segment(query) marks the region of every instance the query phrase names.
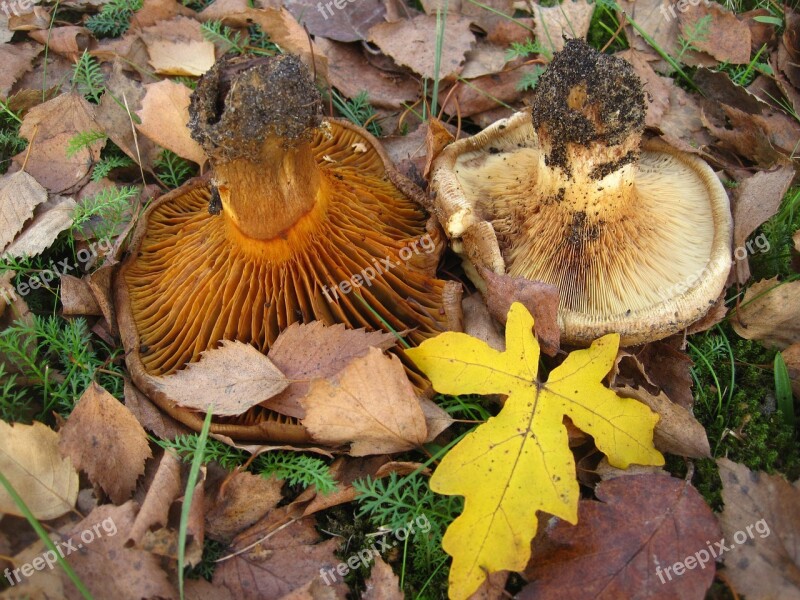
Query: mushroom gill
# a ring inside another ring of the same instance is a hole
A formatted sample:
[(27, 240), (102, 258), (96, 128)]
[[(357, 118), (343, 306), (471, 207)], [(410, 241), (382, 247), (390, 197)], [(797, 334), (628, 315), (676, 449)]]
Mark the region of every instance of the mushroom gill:
[(473, 264), (555, 285), (560, 293), (560, 320), (566, 342), (585, 343), (607, 332), (620, 332), (624, 344), (640, 343), (675, 333), (704, 314), (722, 291), (730, 265), (731, 218), (727, 195), (713, 171), (701, 160), (655, 140), (642, 143), (645, 107), (641, 82), (626, 61), (598, 53), (582, 42), (570, 41), (539, 80), (531, 111), (523, 111), (445, 149), (435, 163), (432, 183), (439, 215), (456, 248), (471, 262), (469, 270), (481, 285)]
[[(195, 428), (200, 417), (178, 408), (148, 383), (148, 377), (172, 374), (224, 340), (239, 340), (266, 353), (281, 331), (293, 323), (317, 320), (376, 330), (392, 328), (416, 343), (459, 324), (457, 285), (433, 278), (443, 244), (441, 233), (417, 202), (422, 192), (395, 172), (375, 139), (359, 127), (344, 122), (320, 119), (320, 97), (304, 66), (294, 56), (284, 55), (267, 59), (222, 61), (203, 77), (192, 100), (190, 129), (209, 155), (212, 167), (210, 175), (190, 182), (152, 204), (138, 225), (126, 260), (117, 277), (117, 304), (127, 363), (136, 384), (174, 417)], [(238, 419), (217, 419), (211, 430), (244, 439), (307, 441), (299, 428), (258, 407)], [(412, 379), (422, 389), (424, 378), (411, 370)]]

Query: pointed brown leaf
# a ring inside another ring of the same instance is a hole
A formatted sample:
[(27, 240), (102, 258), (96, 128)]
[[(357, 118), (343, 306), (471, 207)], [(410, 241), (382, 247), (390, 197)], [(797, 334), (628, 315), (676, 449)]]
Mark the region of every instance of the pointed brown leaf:
[(365, 600), (403, 600), (405, 596), (402, 591), (399, 584), (399, 578), (379, 554), (375, 556), (375, 561), (369, 576), (365, 583), (365, 588), (362, 598)]
[(181, 482), (181, 461), (174, 452), (166, 451), (162, 456), (157, 470), (140, 509), (135, 518), (127, 535), (125, 542), (127, 547), (135, 545), (139, 546), (147, 532), (158, 527), (165, 527), (168, 522), (169, 510), (173, 503), (182, 491)]
[(206, 514), (206, 532), (209, 537), (219, 541), (228, 542), (243, 530), (253, 525), (275, 507), (282, 498), (281, 491), (284, 481), (272, 477), (267, 478), (247, 472), (234, 472), (223, 480), (209, 499)]
[(747, 290), (738, 310), (733, 314), (732, 325), (737, 334), (746, 339), (756, 340), (768, 347), (775, 347), (782, 349), (800, 341), (800, 304), (796, 301), (800, 292), (800, 281), (780, 282), (775, 278), (755, 282)]
[(18, 172), (0, 177), (0, 254), (11, 243), (29, 220), (33, 217), (34, 209), (41, 204), (47, 201), (47, 192), (35, 179), (25, 172)]
[(60, 449), (63, 455), (70, 457), (77, 468), (85, 472), (93, 483), (100, 486), (116, 504), (120, 504), (126, 501), (134, 491), (137, 480), (144, 472), (144, 461), (152, 456), (146, 433), (134, 416), (127, 408), (98, 384), (92, 383), (82, 396), (61, 431)]

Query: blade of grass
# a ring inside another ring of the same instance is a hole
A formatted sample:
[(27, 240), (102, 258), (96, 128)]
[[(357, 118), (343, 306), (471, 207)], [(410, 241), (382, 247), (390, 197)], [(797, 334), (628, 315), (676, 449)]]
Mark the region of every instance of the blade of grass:
[(208, 409), (198, 440), (196, 449), (189, 474), (181, 512), (178, 537), (178, 563), (179, 595), (180, 599), (184, 600), (184, 567), (189, 514), (193, 496), (209, 433), (213, 410), (213, 406)]
[(358, 293), (353, 294), (361, 301), (364, 305), (384, 326), (389, 331), (396, 337), (405, 348), (411, 348), (411, 345), (402, 337), (399, 334), (383, 317)]
[(434, 62), (434, 78), (432, 94), (430, 115), (433, 117), (437, 116), (439, 84), (441, 60), (449, 0), (445, 0), (443, 8), (441, 6), (437, 11), (437, 15), (436, 30), (437, 34), (436, 43), (436, 50)]
[(794, 410), (792, 388), (787, 366), (784, 360), (781, 352), (777, 352), (774, 361), (774, 370), (775, 390), (778, 410), (781, 414), (784, 422), (791, 427), (795, 427), (796, 420)]
[(58, 564), (62, 567), (70, 579), (83, 597), (88, 600), (93, 600), (93, 596), (88, 589), (58, 550), (56, 546), (38, 520), (33, 514), (11, 484), (4, 475), (0, 471), (0, 482), (19, 509), (22, 514), (26, 518), (41, 540), (50, 551), (54, 553)]

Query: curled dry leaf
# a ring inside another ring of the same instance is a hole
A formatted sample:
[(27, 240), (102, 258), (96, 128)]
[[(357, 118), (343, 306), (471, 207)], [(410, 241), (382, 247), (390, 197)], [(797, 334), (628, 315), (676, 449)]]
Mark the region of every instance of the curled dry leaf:
[(738, 593), (743, 594), (750, 600), (796, 600), (800, 598), (800, 489), (780, 476), (751, 471), (745, 466), (726, 459), (717, 460), (723, 487), (722, 496), (725, 507), (719, 518), (724, 538), (723, 542), (731, 551), (723, 556), (726, 578)]
[(281, 491), (284, 481), (273, 477), (267, 478), (247, 472), (239, 471), (230, 474), (218, 485), (208, 500), (205, 517), (206, 521), (206, 534), (217, 541), (230, 542), (235, 536), (261, 519), (271, 510), (276, 507), (282, 498)]
[(732, 316), (732, 325), (737, 334), (745, 339), (756, 340), (768, 347), (775, 347), (782, 349), (800, 341), (800, 304), (796, 300), (800, 291), (800, 281), (780, 282), (775, 278), (756, 282), (748, 288), (738, 310)]
[(747, 256), (761, 250), (761, 248), (746, 245), (747, 239), (759, 226), (774, 215), (780, 207), (783, 198), (794, 177), (794, 169), (789, 166), (784, 166), (772, 171), (761, 171), (746, 179), (736, 188), (733, 209), (734, 227), (733, 238), (736, 279), (742, 285), (750, 278), (750, 272)]
[(14, 157), (14, 164), (19, 168), (25, 163), (25, 170), (53, 194), (63, 193), (76, 188), (86, 180), (93, 163), (100, 159), (100, 152), (106, 141), (99, 140), (81, 148), (71, 156), (67, 156), (66, 151), (69, 141), (79, 134), (99, 129), (94, 119), (94, 108), (77, 92), (63, 94), (32, 108), (24, 117), (20, 130), (20, 135), (29, 141), (29, 148)]
[(37, 206), (34, 212), (34, 219), (16, 239), (5, 249), (5, 253), (13, 257), (21, 257), (36, 256), (52, 245), (59, 234), (69, 228), (73, 222), (72, 216), (76, 206), (75, 200), (61, 196), (54, 196), (48, 201)]
[(124, 388), (125, 404), (145, 429), (154, 433), (159, 439), (170, 440), (180, 435), (191, 433), (190, 429), (161, 410), (134, 385), (126, 378)]
[(30, 33), (30, 37), (42, 44), (48, 46), (49, 52), (54, 52), (63, 56), (69, 60), (74, 62), (79, 59), (84, 50), (88, 49), (92, 38), (89, 30), (83, 27), (72, 25), (48, 29), (49, 19), (44, 23), (44, 28)]
[(303, 418), (305, 413), (300, 400), (307, 395), (314, 380), (330, 378), (340, 372), (353, 360), (366, 354), (370, 348), (389, 349), (395, 345), (396, 339), (393, 335), (382, 332), (368, 332), (363, 328), (354, 330), (345, 328), (343, 324), (326, 326), (322, 322), (316, 321), (307, 324), (294, 323), (280, 334), (268, 352), (269, 358), (291, 383), (285, 390), (264, 402), (264, 406), (288, 416)]
[(69, 456), (77, 468), (87, 473), (90, 481), (102, 488), (117, 505), (125, 502), (134, 491), (137, 480), (144, 472), (145, 461), (152, 456), (146, 433), (134, 416), (127, 408), (98, 384), (92, 383), (81, 397), (61, 431), (59, 447), (62, 455)]
[(317, 442), (335, 445), (350, 444), (349, 455), (356, 456), (400, 452), (421, 446), (428, 438), (425, 417), (415, 392), (398, 357), (384, 355), (378, 348), (370, 348), (365, 356), (352, 360), (335, 378), (314, 382), (307, 396), (300, 401), (307, 413), (303, 423)]
[(164, 527), (168, 524), (169, 509), (182, 491), (181, 482), (181, 460), (173, 451), (165, 451), (162, 456), (157, 470), (148, 489), (144, 500), (127, 535), (125, 542), (126, 547), (139, 546), (147, 532), (158, 527)]
[[(13, 426), (0, 419), (0, 470), (37, 519), (48, 520), (63, 515), (74, 507), (78, 493), (78, 474), (69, 458), (62, 458), (59, 452), (59, 435), (44, 424), (35, 421), (32, 425), (17, 424)], [(0, 512), (13, 515), (22, 516), (20, 510), (3, 487), (0, 491)]]
[(32, 177), (27, 173), (21, 171), (10, 175), (6, 175), (0, 178), (0, 254), (11, 243), (29, 220), (33, 217), (34, 209), (39, 205), (47, 201), (47, 191)]
[(187, 125), (189, 118), (189, 106), (191, 90), (182, 84), (166, 79), (156, 83), (145, 85), (146, 93), (142, 101), (142, 109), (136, 113), (142, 121), (136, 125), (137, 130), (154, 142), (178, 155), (202, 166), (206, 161), (206, 156), (201, 146), (192, 139)]
[(64, 316), (81, 316), (85, 315), (98, 316), (102, 314), (99, 306), (86, 280), (64, 273), (60, 277), (61, 291), (60, 298), (62, 303)]
[(238, 416), (284, 390), (289, 384), (288, 380), (269, 358), (250, 345), (236, 341), (224, 340), (220, 348), (205, 351), (198, 362), (189, 364), (187, 368), (167, 376), (148, 376), (149, 380), (156, 389), (180, 406), (206, 412), (211, 411), (218, 416)]
[[(437, 18), (433, 15), (420, 15), (411, 19), (376, 25), (369, 30), (369, 41), (377, 45), (387, 55), (394, 59), (397, 64), (406, 66), (425, 78), (434, 79), (436, 75), (435, 70), (436, 44), (437, 37), (436, 24)], [(471, 19), (454, 13), (446, 13), (445, 32), (440, 61), (439, 79), (453, 78), (461, 72), (465, 61), (465, 55), (475, 44), (475, 37), (470, 28)]]
[(2, 43), (0, 46), (0, 64), (4, 65), (0, 74), (0, 98), (5, 99), (9, 94), (13, 85), (24, 73), (32, 68), (33, 61), (44, 48), (42, 45), (33, 43), (11, 44)]
[[(714, 578), (715, 562), (708, 549), (709, 541), (720, 539), (720, 530), (714, 514), (697, 491), (689, 482), (661, 475), (634, 475), (601, 482), (595, 490), (598, 501), (581, 499), (577, 527), (560, 520), (546, 535), (554, 545), (546, 552), (535, 553), (525, 573), (531, 583), (517, 596), (522, 600), (548, 600), (589, 597), (599, 600), (615, 600), (619, 598), (648, 598), (652, 599), (703, 598)], [(673, 573), (674, 565), (686, 561), (686, 569)]]

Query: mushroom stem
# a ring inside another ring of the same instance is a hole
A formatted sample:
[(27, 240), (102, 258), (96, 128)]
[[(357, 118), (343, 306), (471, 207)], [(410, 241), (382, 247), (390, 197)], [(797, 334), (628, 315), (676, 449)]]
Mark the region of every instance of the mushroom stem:
[(264, 144), (257, 160), (243, 157), (214, 165), (214, 181), (219, 191), (223, 207), (223, 215), (234, 223), (243, 235), (252, 239), (269, 240), (285, 236), (287, 231), (305, 215), (311, 211), (323, 195), (323, 181), (309, 142), (303, 142), (287, 149), (281, 141), (269, 139)]

